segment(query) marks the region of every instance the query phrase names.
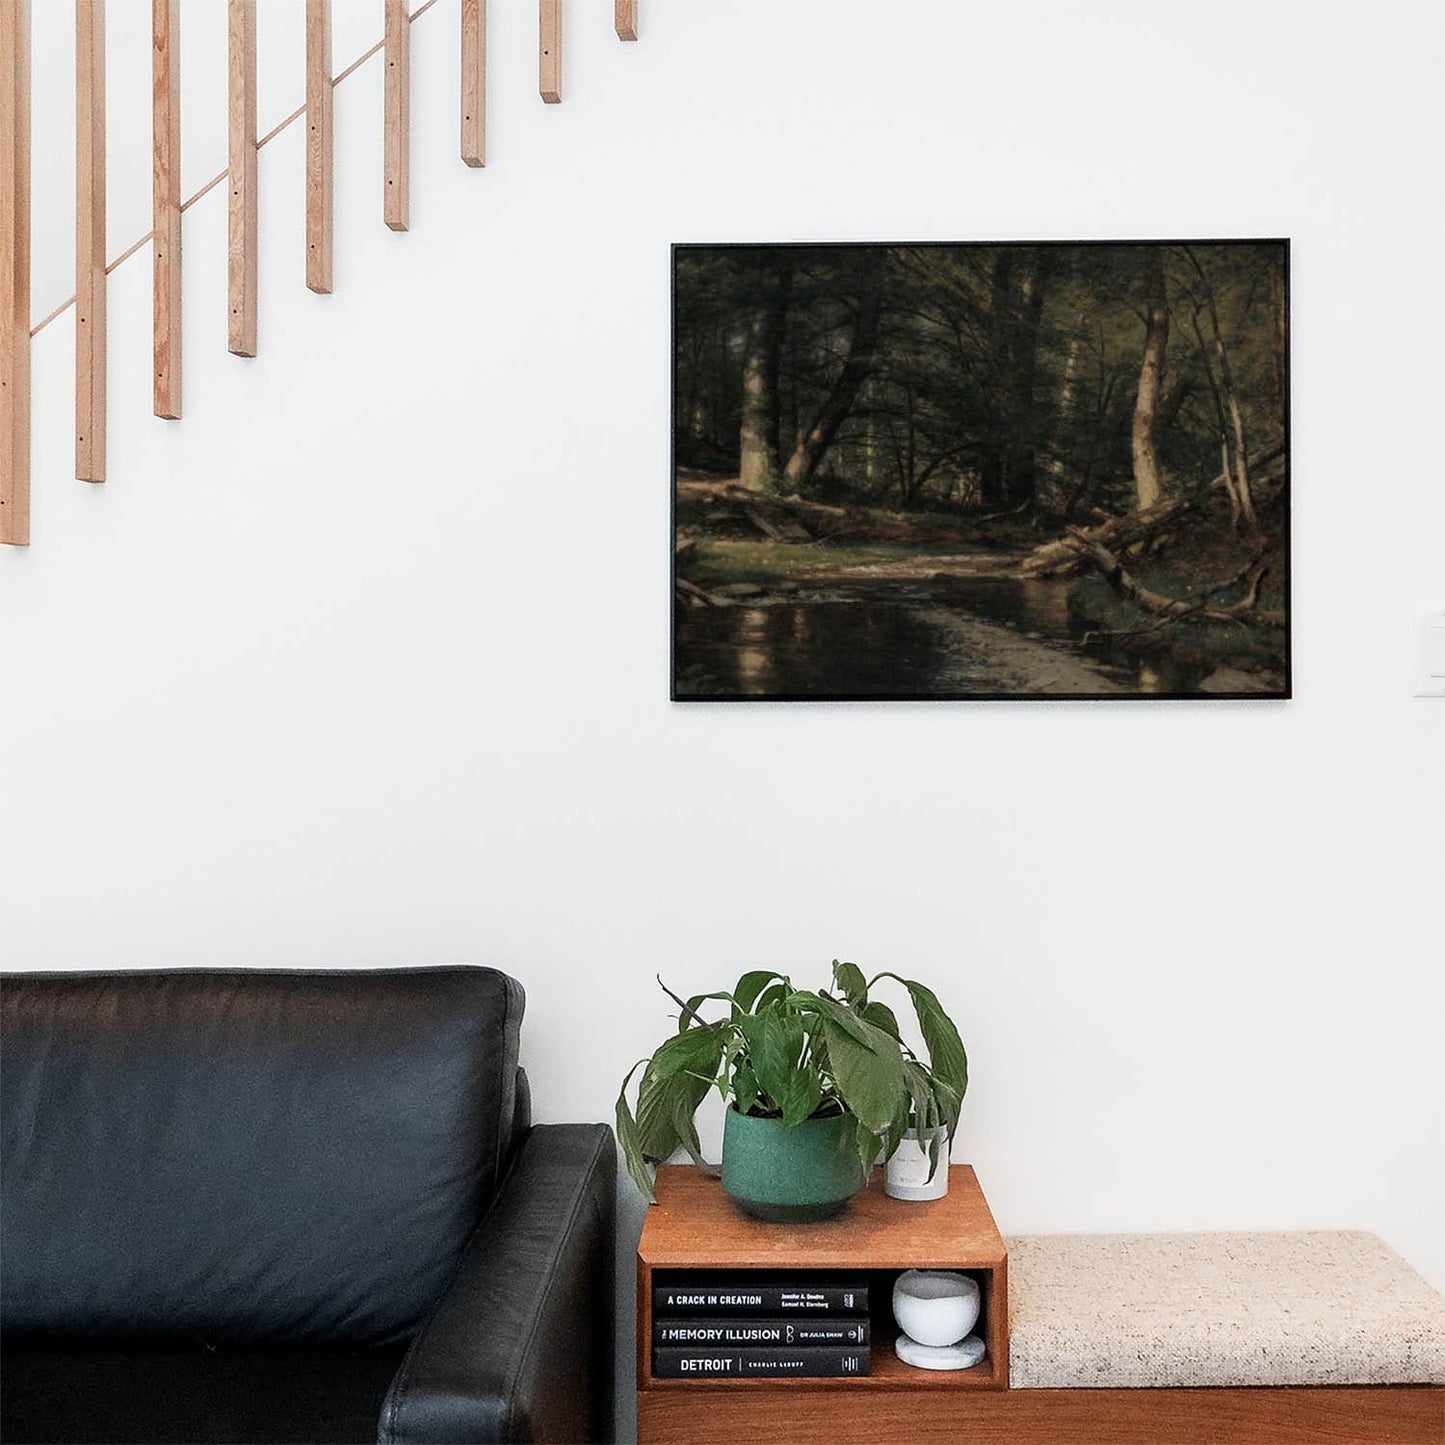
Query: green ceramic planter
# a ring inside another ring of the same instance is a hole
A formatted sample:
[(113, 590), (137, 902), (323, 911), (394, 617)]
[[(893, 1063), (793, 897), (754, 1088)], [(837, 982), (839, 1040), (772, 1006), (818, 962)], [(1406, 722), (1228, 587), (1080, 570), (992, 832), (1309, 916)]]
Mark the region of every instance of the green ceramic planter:
[(726, 1111), (722, 1155), (722, 1187), (746, 1213), (765, 1221), (781, 1223), (817, 1222), (838, 1215), (866, 1181), (856, 1147), (856, 1121), (851, 1114), (809, 1119), (786, 1130), (780, 1120), (748, 1117), (731, 1108)]

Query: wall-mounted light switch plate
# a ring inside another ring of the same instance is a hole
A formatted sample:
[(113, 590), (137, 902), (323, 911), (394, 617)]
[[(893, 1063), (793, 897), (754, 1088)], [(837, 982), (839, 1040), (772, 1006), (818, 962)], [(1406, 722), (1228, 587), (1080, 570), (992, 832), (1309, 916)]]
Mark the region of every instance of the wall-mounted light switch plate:
[(1445, 697), (1445, 610), (1421, 611), (1419, 618), (1419, 637), (1420, 671), (1416, 695), (1422, 697)]

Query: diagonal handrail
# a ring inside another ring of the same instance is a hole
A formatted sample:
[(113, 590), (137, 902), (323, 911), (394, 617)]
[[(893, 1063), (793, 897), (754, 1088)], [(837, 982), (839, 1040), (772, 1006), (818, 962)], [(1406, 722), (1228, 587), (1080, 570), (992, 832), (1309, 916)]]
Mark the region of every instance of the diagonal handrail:
[[(257, 141), (257, 149), (262, 148), (305, 114), (306, 108), (304, 102)], [(384, 40), (379, 40), (332, 79), (333, 88), (351, 75), (362, 65), (383, 49)], [(230, 172), (228, 166), (211, 178), (192, 195), (181, 204), (182, 214), (227, 178)], [(142, 236), (106, 266), (106, 275), (110, 274), (153, 239), (153, 229)], [(77, 300), (73, 294), (32, 327), (30, 333), (32, 338), (67, 311)], [(427, 0), (408, 17), (412, 24), (436, 4), (439, 0)]]

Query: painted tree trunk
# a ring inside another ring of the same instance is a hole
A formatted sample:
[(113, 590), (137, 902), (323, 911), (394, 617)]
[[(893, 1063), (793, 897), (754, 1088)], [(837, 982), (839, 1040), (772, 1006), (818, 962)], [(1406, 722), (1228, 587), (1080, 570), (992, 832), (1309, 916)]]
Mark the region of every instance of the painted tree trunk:
[(1217, 357), (1220, 364), (1221, 380), (1226, 401), (1234, 449), (1234, 475), (1235, 491), (1242, 519), (1251, 527), (1257, 526), (1257, 517), (1254, 509), (1249, 471), (1248, 450), (1241, 409), (1222, 335), (1217, 309), (1211, 294), (1210, 309)]
[(994, 505), (1030, 503), (1037, 493), (1035, 406), (1034, 392), (1039, 327), (1052, 252), (1045, 250), (1005, 247), (996, 258), (991, 279), (990, 337), (994, 372), (997, 379), (993, 402), (993, 423), (982, 447), (981, 480), (984, 501)]
[(1132, 452), (1137, 508), (1143, 510), (1158, 504), (1163, 492), (1155, 432), (1155, 425), (1169, 333), (1169, 321), (1162, 249), (1154, 248), (1149, 252), (1145, 274), (1148, 308), (1147, 328), (1132, 424)]
[(852, 410), (861, 387), (873, 369), (880, 329), (882, 302), (882, 251), (868, 253), (858, 284), (857, 307), (849, 350), (843, 366), (815, 420), (800, 435), (784, 471), (784, 491), (797, 495), (806, 489), (841, 426)]
[(1239, 516), (1249, 527), (1257, 527), (1257, 515), (1254, 507), (1249, 472), (1248, 448), (1242, 413), (1225, 343), (1215, 292), (1203, 267), (1194, 251), (1186, 247), (1186, 253), (1198, 276), (1204, 293), (1204, 305), (1209, 315), (1215, 356), (1219, 369), (1219, 388), (1215, 400), (1221, 411), (1221, 424), (1226, 436), (1226, 451), (1232, 443), (1232, 468), (1226, 464), (1225, 473), (1231, 476), (1231, 495)]
[(1226, 407), (1199, 321), (1199, 306), (1196, 305), (1192, 323), (1199, 348), (1202, 366), (1213, 398), (1219, 430), (1223, 484), (1229, 501), (1231, 525), (1237, 528), (1241, 512), (1231, 455)]
[[(1076, 333), (1068, 342), (1053, 429), (1056, 447), (1058, 439), (1067, 437), (1076, 409), (1077, 371), (1081, 340)], [(1053, 449), (1047, 467), (1056, 496), (1065, 497), (1067, 506), (1072, 504), (1067, 483), (1067, 469), (1062, 450)], [(1084, 318), (1081, 312), (1074, 319), (1075, 329), (1083, 326)]]
[(777, 488), (780, 474), (779, 437), (780, 420), (779, 363), (790, 289), (790, 264), (770, 261), (760, 270), (758, 298), (749, 318), (744, 341), (740, 431), (740, 482), (746, 487), (760, 490)]
[(1006, 380), (1011, 370), (1013, 330), (1011, 320), (1015, 250), (1004, 246), (995, 256), (990, 279), (989, 340), (988, 349), (995, 375), (1003, 382), (994, 399), (994, 424), (981, 439), (980, 482), (983, 502), (989, 506), (1000, 506), (1005, 502), (1007, 479), (1008, 429), (1002, 398), (1007, 392)]
[(1009, 380), (1009, 439), (1004, 490), (1006, 503), (1017, 504), (1033, 503), (1037, 492), (1037, 434), (1035, 412), (1035, 382), (1037, 371), (1038, 334), (1053, 252), (1034, 251), (1019, 270), (1015, 300), (1014, 333)]

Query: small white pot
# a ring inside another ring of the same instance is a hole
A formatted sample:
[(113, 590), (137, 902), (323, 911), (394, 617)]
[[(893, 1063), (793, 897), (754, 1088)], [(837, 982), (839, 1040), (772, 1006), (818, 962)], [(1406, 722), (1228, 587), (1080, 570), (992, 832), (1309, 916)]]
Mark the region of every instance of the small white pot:
[(933, 1347), (953, 1346), (967, 1336), (977, 1322), (981, 1306), (981, 1294), (977, 1282), (968, 1276), (951, 1271), (909, 1270), (900, 1275), (894, 1285), (892, 1303), (896, 1322), (906, 1336), (921, 1345)]
[[(887, 1195), (901, 1200), (924, 1201), (942, 1198), (948, 1193), (949, 1167), (949, 1139), (943, 1129), (928, 1131), (921, 1140), (917, 1130), (911, 1128), (900, 1142), (899, 1146), (885, 1166), (884, 1188)], [(938, 1166), (930, 1180), (930, 1145), (935, 1134), (941, 1138)]]

